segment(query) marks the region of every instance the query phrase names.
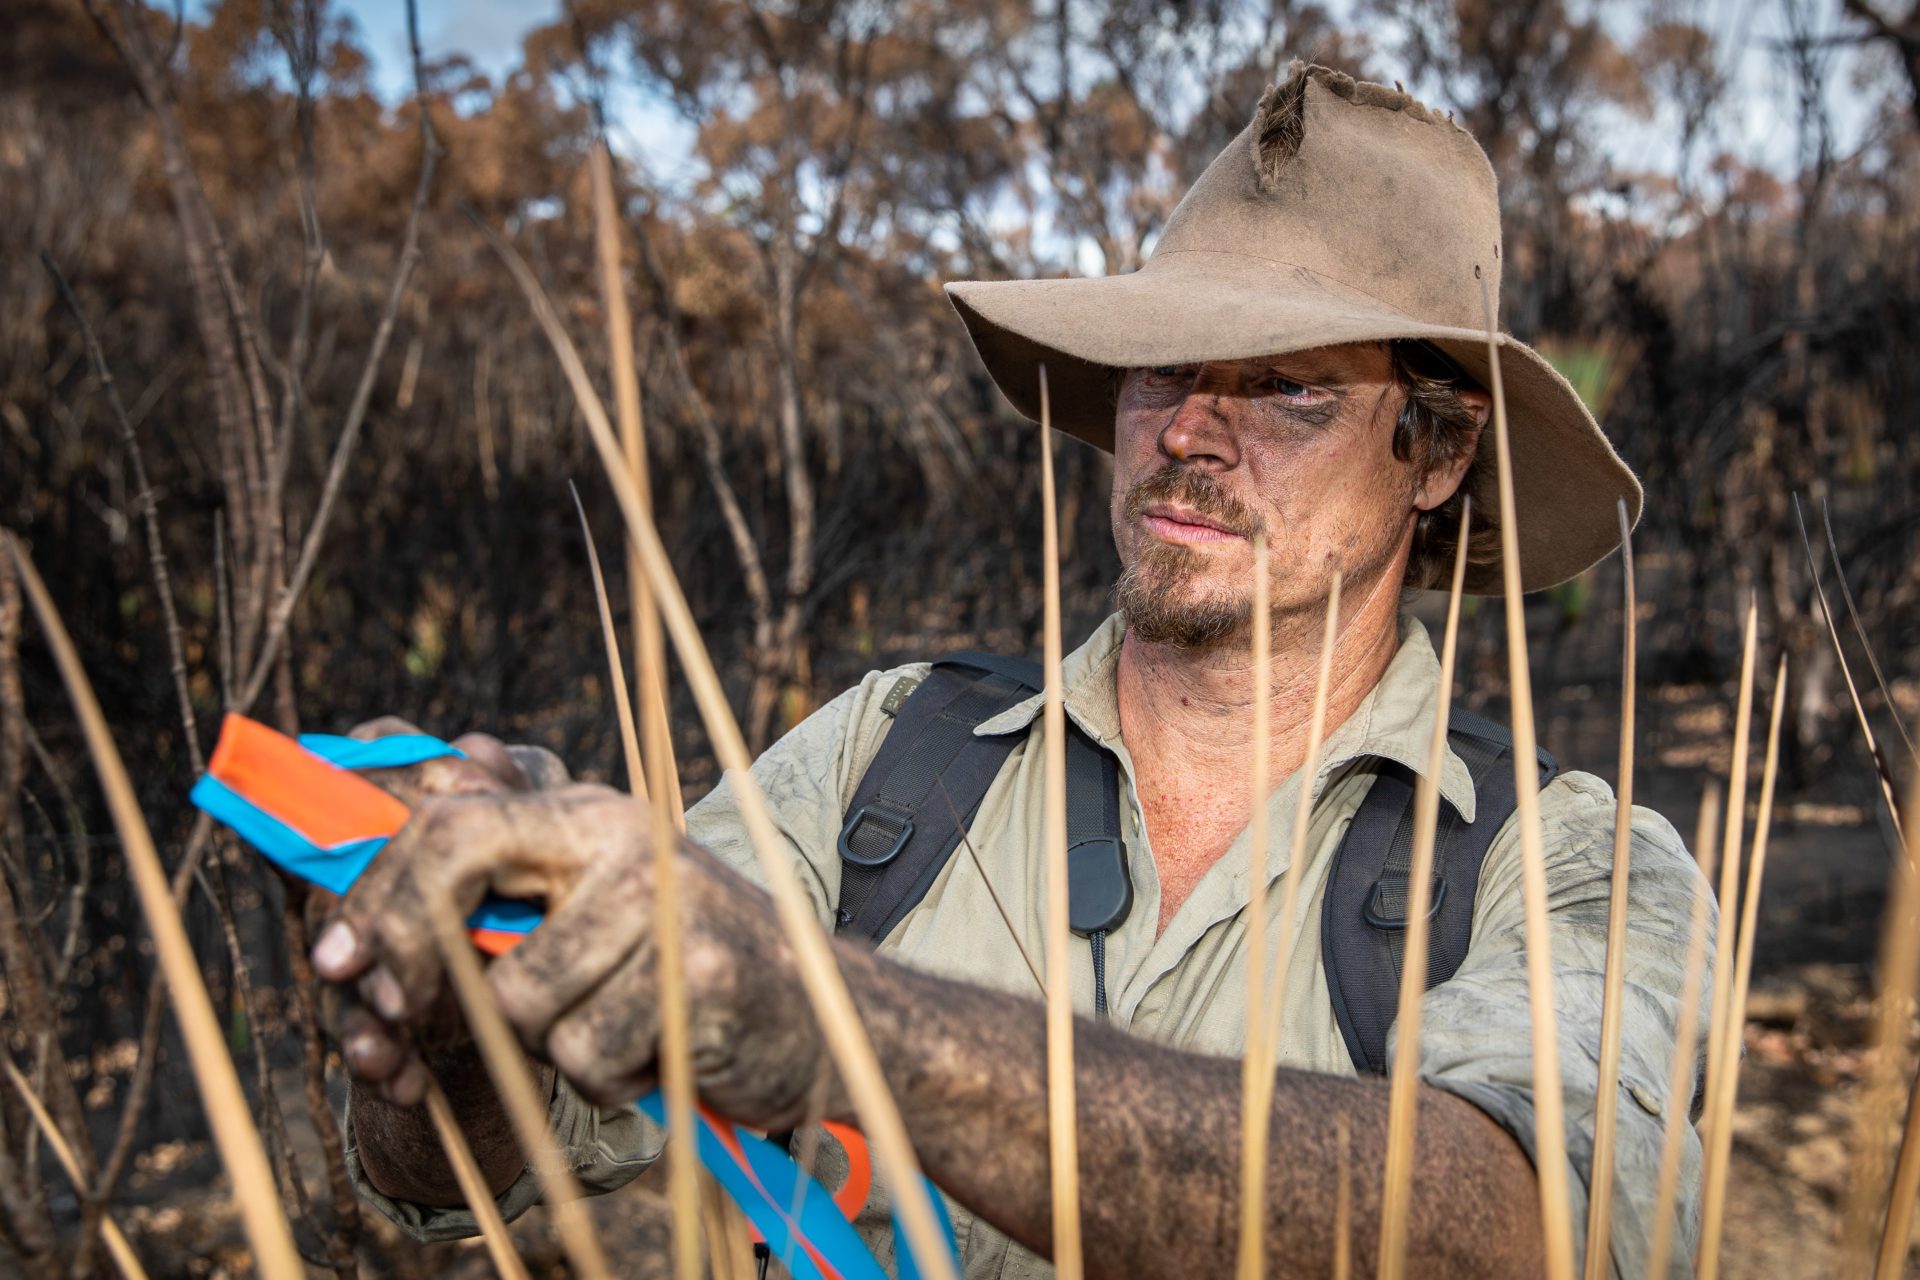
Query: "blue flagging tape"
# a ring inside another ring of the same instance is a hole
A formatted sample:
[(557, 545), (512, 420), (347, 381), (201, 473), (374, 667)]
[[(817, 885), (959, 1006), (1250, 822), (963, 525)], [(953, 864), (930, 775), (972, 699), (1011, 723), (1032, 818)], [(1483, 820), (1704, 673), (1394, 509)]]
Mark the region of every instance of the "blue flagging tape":
[(282, 870), (343, 896), (387, 841), (383, 836), (331, 847), (320, 846), (211, 775), (203, 775), (191, 790), (190, 798), (195, 805), (226, 825)]
[[(706, 1116), (696, 1113), (697, 1148), (702, 1163), (723, 1187), (796, 1280), (886, 1280), (885, 1274), (826, 1191), (772, 1142), (737, 1128), (732, 1131), (742, 1156), (738, 1159)], [(656, 1090), (634, 1104), (663, 1128), (666, 1122), (663, 1096)], [(801, 1208), (797, 1218), (791, 1211), (797, 1202)], [(813, 1248), (811, 1252), (801, 1243), (803, 1237)]]
[(322, 734), (302, 734), (298, 740), (301, 746), (340, 768), (358, 770), (405, 767), (442, 757), (466, 758), (464, 752), (437, 738), (425, 734), (397, 735), (364, 741), (342, 736)]

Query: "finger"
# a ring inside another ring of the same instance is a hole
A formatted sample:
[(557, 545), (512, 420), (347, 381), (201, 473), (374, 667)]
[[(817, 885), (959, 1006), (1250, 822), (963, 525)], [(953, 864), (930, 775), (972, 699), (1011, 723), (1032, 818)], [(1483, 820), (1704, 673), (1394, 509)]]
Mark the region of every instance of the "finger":
[[(359, 978), (357, 989), (363, 1001), (385, 1018), (397, 1021), (405, 1017), (407, 1012), (406, 994), (392, 969), (386, 963), (376, 963)], [(422, 980), (430, 980), (432, 975), (422, 974)]]
[(397, 716), (386, 715), (355, 725), (348, 733), (348, 737), (361, 741), (370, 741), (389, 736), (418, 735), (424, 732), (411, 722)]
[(658, 1028), (654, 965), (650, 947), (635, 953), (591, 993), (556, 1021), (545, 1042), (548, 1059), (583, 1095), (603, 1106), (632, 1101), (638, 1094), (630, 1091), (652, 1068), (657, 1052)]
[[(445, 756), (398, 768), (362, 770), (364, 776), (410, 805), (425, 794), (460, 794), (523, 786), (523, 779), (504, 749), (495, 740), (476, 734), (453, 744), (468, 753), (463, 756)], [(421, 735), (425, 732), (410, 721), (390, 715), (363, 722), (350, 730), (348, 736), (363, 742), (392, 736)], [(479, 747), (480, 759), (465, 745), (470, 739)], [(485, 744), (494, 743), (490, 751)]]
[(359, 878), (315, 951), (315, 968), (335, 980), (358, 977), (361, 996), (385, 1018), (398, 1022), (428, 1007), (439, 995), (443, 974), (434, 922), (443, 912), (464, 920), (486, 893), (486, 859), (501, 825), (486, 796), (426, 796), (416, 805), (408, 822)]
[(393, 1077), (405, 1063), (409, 1047), (398, 1031), (364, 1007), (352, 1006), (343, 1016), (339, 1038), (343, 1060), (352, 1074), (369, 1083), (380, 1083)]
[(401, 1069), (389, 1080), (378, 1087), (386, 1100), (398, 1106), (415, 1106), (423, 1102), (429, 1077), (425, 1062), (416, 1054), (411, 1054)]
[(521, 790), (533, 789), (508, 746), (492, 735), (478, 732), (469, 732), (455, 739), (451, 745), (463, 753), (470, 762), (484, 769), (510, 789)]
[(487, 974), (502, 1012), (529, 1046), (542, 1046), (555, 1021), (640, 950), (651, 956), (650, 860), (644, 856), (625, 861), (603, 860), (588, 868), (578, 885), (561, 901), (551, 904), (539, 928), (491, 965)]
[(558, 755), (544, 747), (532, 744), (508, 744), (505, 749), (512, 758), (531, 788), (535, 790), (557, 790), (573, 782), (568, 768)]
[(362, 775), (412, 807), (426, 796), (494, 793), (515, 787), (479, 762), (456, 756), (440, 756), (407, 766), (364, 770)]
[(345, 918), (345, 900), (343, 899), (329, 921), (319, 932), (310, 954), (310, 960), (317, 975), (329, 983), (347, 983), (364, 971), (371, 962), (372, 952), (364, 946), (352, 923)]
[(560, 793), (497, 793), (424, 797), (407, 824), (361, 876), (314, 953), (316, 968), (335, 982), (360, 976), (377, 961), (398, 989), (370, 975), (367, 995), (385, 1017), (407, 1020), (426, 1008), (438, 994), (443, 974), (433, 922), (442, 912), (464, 920), (490, 891), (507, 898), (564, 902), (585, 868), (604, 862), (609, 840), (631, 841), (636, 823), (644, 829), (644, 814), (618, 794), (604, 787), (576, 787)]

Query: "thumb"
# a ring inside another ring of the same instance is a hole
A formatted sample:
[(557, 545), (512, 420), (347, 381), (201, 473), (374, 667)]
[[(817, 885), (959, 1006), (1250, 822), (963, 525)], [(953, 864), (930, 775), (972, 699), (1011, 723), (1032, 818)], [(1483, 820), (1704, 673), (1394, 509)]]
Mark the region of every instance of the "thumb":
[(361, 978), (367, 996), (386, 1017), (406, 1017), (432, 1004), (444, 974), (433, 922), (442, 913), (463, 921), (490, 892), (526, 901), (557, 901), (565, 897), (594, 858), (596, 823), (582, 820), (595, 809), (605, 788), (578, 786), (551, 793), (501, 791), (423, 797), (409, 821), (360, 877), (314, 950), (315, 969), (333, 982)]

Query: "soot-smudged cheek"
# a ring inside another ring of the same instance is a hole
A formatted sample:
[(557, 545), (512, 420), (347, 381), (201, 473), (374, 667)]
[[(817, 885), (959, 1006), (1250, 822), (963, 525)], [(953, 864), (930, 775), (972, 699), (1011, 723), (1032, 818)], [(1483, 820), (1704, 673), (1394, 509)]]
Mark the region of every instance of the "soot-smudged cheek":
[(1332, 429), (1314, 433), (1306, 439), (1268, 439), (1249, 451), (1247, 465), (1271, 519), (1299, 529), (1309, 522), (1322, 522), (1330, 513), (1342, 519), (1354, 514), (1366, 521), (1384, 513), (1407, 489), (1407, 465), (1392, 457), (1390, 440), (1373, 431)]

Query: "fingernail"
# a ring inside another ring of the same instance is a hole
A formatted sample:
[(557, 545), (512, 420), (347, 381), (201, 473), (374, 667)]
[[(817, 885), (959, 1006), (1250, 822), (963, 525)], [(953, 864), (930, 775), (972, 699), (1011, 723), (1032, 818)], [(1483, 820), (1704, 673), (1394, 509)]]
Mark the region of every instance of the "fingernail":
[(404, 997), (398, 982), (388, 970), (381, 968), (375, 970), (369, 980), (369, 996), (376, 1009), (382, 1016), (391, 1020), (399, 1018), (404, 1011)]
[(356, 941), (351, 927), (343, 921), (330, 925), (324, 932), (312, 952), (313, 964), (329, 976), (341, 970), (351, 962), (356, 949)]
[(373, 1037), (366, 1034), (358, 1034), (348, 1038), (343, 1047), (344, 1054), (352, 1065), (357, 1068), (364, 1067), (366, 1058), (370, 1055), (374, 1047)]

